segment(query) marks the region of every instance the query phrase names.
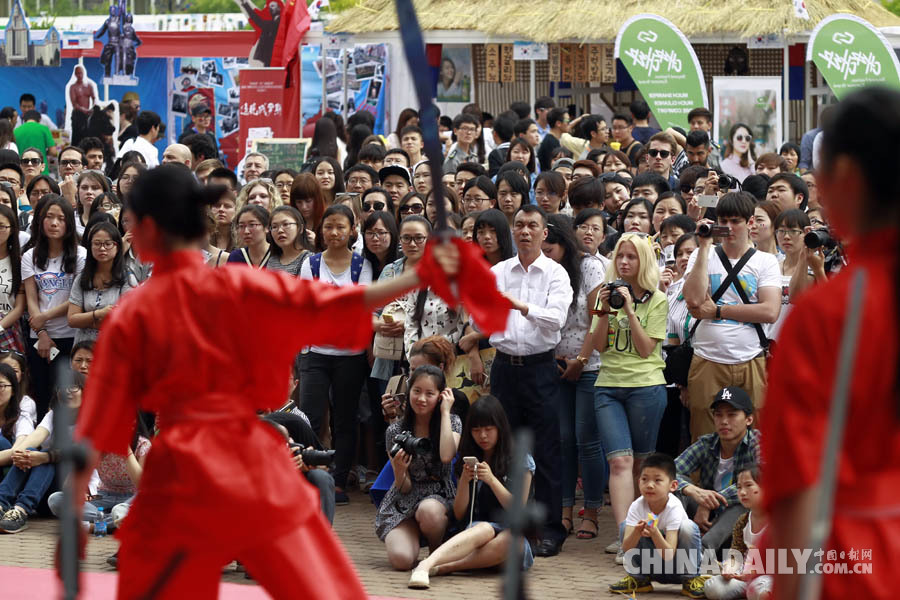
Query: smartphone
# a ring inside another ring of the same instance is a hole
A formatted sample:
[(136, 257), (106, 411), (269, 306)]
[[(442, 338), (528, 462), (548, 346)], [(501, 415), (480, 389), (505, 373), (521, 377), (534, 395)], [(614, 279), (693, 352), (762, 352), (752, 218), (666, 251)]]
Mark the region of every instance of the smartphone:
[(700, 195), (698, 198), (698, 203), (700, 207), (705, 208), (714, 208), (718, 205), (719, 197), (716, 195)]
[(477, 458), (472, 456), (468, 456), (463, 458), (464, 464), (469, 465), (467, 466), (475, 467), (477, 464)]
[(391, 314), (383, 313), (382, 316), (382, 320), (386, 323), (393, 323), (394, 321), (393, 317)]
[[(51, 361), (53, 361), (60, 353), (60, 351), (55, 346), (50, 348), (49, 355)], [(33, 347), (34, 347), (36, 351), (38, 348), (38, 342), (36, 342)]]
[(664, 261), (665, 266), (670, 268), (675, 266), (674, 245), (668, 245), (662, 249), (662, 254)]

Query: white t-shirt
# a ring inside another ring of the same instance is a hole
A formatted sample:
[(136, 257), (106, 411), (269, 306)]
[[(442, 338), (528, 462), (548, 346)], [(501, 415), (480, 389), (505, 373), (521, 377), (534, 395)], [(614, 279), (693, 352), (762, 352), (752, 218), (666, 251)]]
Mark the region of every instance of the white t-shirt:
[(46, 450), (52, 447), (54, 424), (54, 412), (51, 408), (46, 414), (37, 427), (39, 428), (43, 428), (49, 432), (49, 435), (45, 441), (41, 444), (39, 449)]
[[(697, 355), (707, 360), (722, 364), (738, 364), (748, 362), (762, 352), (759, 337), (753, 324), (724, 319), (720, 321), (705, 319), (700, 322), (691, 343)], [(742, 285), (750, 302), (759, 303), (759, 289), (767, 286), (781, 290), (782, 275), (777, 259), (774, 255), (757, 250), (742, 269), (737, 278)], [(708, 262), (709, 294), (711, 295), (716, 291), (727, 274), (716, 252), (711, 247)], [(733, 283), (716, 303), (721, 306), (742, 304)], [(699, 248), (692, 253), (686, 271), (685, 280), (692, 269), (697, 260)], [(731, 260), (732, 267), (738, 260)]]
[(776, 322), (769, 325), (767, 336), (771, 339), (776, 339), (785, 320), (791, 309), (790, 298), (790, 283), (793, 276), (787, 275), (782, 275), (782, 284), (781, 311)]
[(18, 439), (20, 437), (28, 435), (34, 431), (34, 422), (24, 411), (20, 411), (14, 431), (14, 439)]
[[(683, 521), (689, 518), (680, 500), (674, 495), (670, 493), (665, 507), (662, 512), (657, 515), (657, 527), (664, 532), (676, 530), (680, 529)], [(641, 495), (630, 505), (625, 522), (626, 526), (637, 526), (640, 521), (647, 519), (647, 515), (652, 512), (647, 501)]]
[[(38, 290), (39, 309), (42, 313), (68, 302), (73, 281), (76, 275), (80, 274), (84, 267), (86, 258), (86, 250), (81, 246), (77, 246), (76, 273), (63, 273), (63, 255), (48, 259), (45, 269), (40, 269), (34, 263), (34, 249), (28, 250), (23, 257), (21, 275), (23, 281), (33, 276)], [(74, 338), (75, 330), (68, 326), (67, 316), (65, 315), (48, 320), (45, 326), (50, 338)], [(30, 338), (35, 339), (36, 335), (32, 330)]]
[(11, 258), (8, 256), (0, 260), (0, 313), (5, 315), (12, 311), (15, 303), (15, 299), (13, 295), (13, 275), (11, 267)]
[(138, 137), (127, 140), (123, 143), (117, 155), (119, 159), (127, 152), (132, 150), (137, 151), (143, 156), (149, 169), (159, 166), (159, 160), (158, 158), (159, 152), (157, 148), (139, 135)]
[(35, 401), (29, 395), (24, 395), (20, 402), (20, 413), (27, 415), (32, 423), (33, 424), (37, 422), (37, 410)]
[(720, 454), (716, 475), (714, 481), (714, 490), (721, 491), (728, 487), (733, 483), (734, 460), (734, 456), (727, 459), (722, 458)]
[(762, 527), (759, 531), (755, 532), (753, 531), (752, 522), (752, 514), (748, 514), (748, 519), (743, 531), (743, 537), (745, 545), (749, 548), (753, 547), (758, 549), (760, 540), (767, 528), (767, 525)]
[[(319, 281), (341, 287), (353, 284), (350, 267), (340, 273), (335, 274), (329, 268), (323, 255), (320, 263), (319, 276)], [(360, 353), (357, 351), (349, 350), (328, 346), (311, 346), (309, 350), (321, 354), (333, 356), (351, 356)], [(368, 260), (364, 260), (358, 283), (360, 285), (371, 285), (373, 275), (372, 267)], [(303, 262), (300, 272), (300, 278), (310, 280), (314, 279), (309, 259)]]

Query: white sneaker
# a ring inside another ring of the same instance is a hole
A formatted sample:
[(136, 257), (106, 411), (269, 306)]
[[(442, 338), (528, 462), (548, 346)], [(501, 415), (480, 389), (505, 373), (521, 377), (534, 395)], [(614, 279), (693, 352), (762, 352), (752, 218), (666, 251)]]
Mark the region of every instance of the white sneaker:
[(615, 564), (619, 565), (623, 565), (624, 563), (624, 553), (621, 548), (620, 548), (616, 554), (615, 559)]
[(609, 554), (618, 554), (621, 550), (621, 543), (617, 540), (615, 540), (606, 547), (604, 551)]
[(412, 589), (429, 589), (430, 586), (429, 575), (428, 571), (422, 570), (413, 570), (408, 583), (408, 587)]

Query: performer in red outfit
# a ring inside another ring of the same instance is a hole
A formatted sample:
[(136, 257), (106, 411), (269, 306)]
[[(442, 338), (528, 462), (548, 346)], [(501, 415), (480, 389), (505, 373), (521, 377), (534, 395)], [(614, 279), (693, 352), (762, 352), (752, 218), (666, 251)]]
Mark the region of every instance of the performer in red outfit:
[[(824, 574), (822, 599), (889, 599), (897, 596), (894, 566), (900, 551), (900, 387), (898, 364), (898, 286), (900, 282), (897, 223), (900, 219), (900, 183), (897, 166), (900, 153), (900, 93), (874, 88), (847, 97), (837, 106), (835, 118), (824, 134), (823, 167), (816, 173), (819, 195), (831, 224), (845, 239), (851, 239), (848, 268), (826, 284), (813, 288), (797, 302), (780, 334), (780, 343), (771, 363), (762, 438), (766, 498), (771, 514), (771, 548), (806, 548), (815, 507), (823, 499), (817, 490), (844, 323), (852, 312), (861, 311), (861, 325), (855, 350), (847, 416), (839, 459), (831, 534), (825, 550), (836, 550), (839, 563), (871, 563), (871, 574)], [(775, 581), (775, 597), (786, 600), (798, 599), (799, 576), (779, 573)], [(849, 306), (849, 287), (857, 270), (865, 269), (867, 281), (861, 306)]]
[[(158, 413), (160, 432), (147, 459), (139, 494), (121, 531), (119, 598), (216, 598), (222, 566), (236, 557), (274, 598), (365, 598), (365, 593), (346, 554), (320, 512), (316, 492), (297, 472), (281, 436), (257, 418), (256, 409), (276, 409), (286, 396), (290, 363), (302, 346), (329, 343), (361, 348), (371, 340), (371, 310), (408, 291), (426, 284), (413, 269), (383, 284), (338, 288), (270, 272), (237, 267), (212, 270), (205, 266), (195, 243), (204, 233), (208, 191), (200, 189), (188, 170), (165, 165), (140, 176), (130, 197), (136, 221), (133, 241), (143, 261), (155, 263), (153, 278), (124, 298), (104, 324), (76, 430), (77, 438), (87, 438), (96, 452), (124, 452), (131, 437), (135, 411), (139, 408)], [(448, 244), (431, 247), (442, 277), (457, 274), (459, 253), (454, 245)], [(88, 465), (76, 482), (75, 498), (83, 498), (92, 465)]]

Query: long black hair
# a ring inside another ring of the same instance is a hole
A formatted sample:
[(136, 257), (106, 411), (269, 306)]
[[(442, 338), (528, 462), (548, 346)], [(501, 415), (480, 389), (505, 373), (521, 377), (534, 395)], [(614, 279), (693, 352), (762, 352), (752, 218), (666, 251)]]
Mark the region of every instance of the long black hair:
[(502, 482), (508, 474), (512, 456), (512, 441), (511, 428), (505, 412), (498, 399), (491, 395), (482, 395), (469, 408), (459, 445), (459, 450), (455, 467), (457, 478), (461, 475), (464, 464), (461, 458), (467, 456), (475, 456), (480, 462), (484, 460), (484, 451), (476, 442), (472, 434), (473, 428), (488, 427), (496, 427), (498, 435), (496, 444), (488, 463), (494, 476)]
[(9, 295), (11, 299), (11, 304), (15, 304), (15, 298), (19, 291), (21, 284), (21, 252), (19, 242), (19, 233), (18, 222), (12, 209), (5, 205), (0, 204), (0, 216), (4, 217), (8, 220), (10, 229), (8, 238), (6, 244), (7, 253), (11, 264), (12, 282), (12, 288)]
[(384, 267), (397, 259), (398, 251), (398, 241), (399, 235), (396, 221), (392, 214), (386, 211), (375, 211), (367, 216), (362, 227), (362, 235), (381, 221), (389, 233), (389, 239), (388, 252), (383, 263), (380, 262), (378, 258), (368, 247), (364, 242), (363, 247), (363, 255), (369, 261), (372, 266), (373, 272), (373, 280), (377, 281)]
[[(27, 359), (22, 353), (12, 350), (0, 350), (0, 362), (10, 358), (18, 363), (21, 376), (21, 380), (19, 385), (22, 397), (24, 397), (28, 392), (30, 380), (30, 376)], [(74, 348), (72, 353), (74, 355)]]
[[(439, 367), (431, 365), (424, 365), (415, 369), (408, 378), (407, 390), (412, 390), (414, 384), (419, 378), (428, 377), (432, 379), (439, 393), (447, 387), (444, 373)], [(439, 400), (432, 413), (429, 425), (429, 437), (433, 446), (432, 459), (432, 465), (441, 465), (440, 446), (441, 413)], [(401, 428), (405, 431), (414, 432), (415, 416), (410, 404), (411, 400), (407, 399), (405, 410), (402, 420)]]
[(574, 234), (574, 226), (571, 218), (563, 214), (552, 214), (547, 217), (547, 226), (548, 234), (545, 241), (549, 244), (559, 244), (564, 252), (560, 263), (569, 275), (570, 283), (576, 298), (578, 297), (581, 283), (581, 264), (586, 254)]
[(207, 214), (209, 206), (221, 197), (225, 190), (222, 186), (212, 186), (202, 187), (189, 169), (184, 169), (182, 165), (166, 164), (140, 174), (133, 187), (128, 199), (127, 205), (138, 222), (146, 218), (151, 218), (163, 233), (177, 240), (190, 241), (201, 239), (207, 234)]
[(112, 262), (110, 287), (120, 287), (124, 285), (126, 280), (125, 270), (125, 253), (123, 248), (122, 237), (114, 221), (100, 221), (88, 229), (85, 236), (85, 244), (88, 250), (84, 268), (81, 274), (80, 286), (82, 290), (86, 291), (94, 289), (94, 277), (98, 268), (98, 263), (92, 252), (92, 245), (93, 239), (97, 233), (102, 231), (107, 233), (116, 245), (116, 253)]
[(0, 433), (9, 440), (13, 440), (15, 428), (20, 414), (21, 391), (19, 383), (13, 368), (8, 365), (0, 363), (0, 377), (6, 378), (11, 386), (11, 397), (2, 413), (3, 423), (0, 427)]
[(500, 256), (501, 261), (511, 258), (515, 255), (512, 242), (511, 232), (507, 218), (502, 212), (495, 208), (491, 208), (480, 212), (474, 226), (473, 233), (473, 239), (477, 244), (477, 234), (480, 229), (486, 226), (492, 227), (496, 233)]
[(78, 238), (75, 226), (75, 213), (70, 202), (61, 196), (54, 194), (49, 194), (42, 197), (43, 205), (35, 219), (37, 226), (33, 232), (36, 237), (34, 248), (34, 264), (41, 269), (46, 269), (49, 258), (49, 241), (44, 231), (43, 223), (51, 207), (58, 206), (64, 215), (65, 232), (62, 241), (62, 266), (65, 273), (73, 274), (77, 271)]

